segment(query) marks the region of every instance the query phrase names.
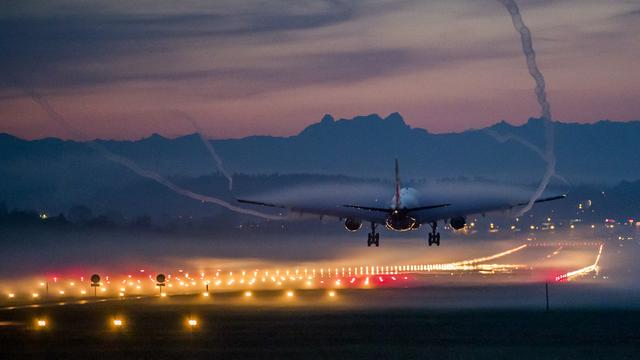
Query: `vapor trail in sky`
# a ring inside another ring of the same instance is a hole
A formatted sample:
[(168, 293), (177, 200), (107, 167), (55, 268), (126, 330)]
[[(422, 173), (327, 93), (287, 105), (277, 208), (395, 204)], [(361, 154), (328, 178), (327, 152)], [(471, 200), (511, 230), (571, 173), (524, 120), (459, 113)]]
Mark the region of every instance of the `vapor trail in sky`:
[[(282, 220), (282, 217), (239, 207), (217, 198), (205, 195), (199, 194), (183, 188), (173, 183), (159, 174), (149, 170), (144, 169), (132, 161), (128, 159), (113, 153), (97, 142), (92, 141), (83, 143), (96, 151), (109, 160), (124, 166), (138, 175), (155, 181), (176, 193), (192, 199), (215, 204), (235, 212), (254, 216), (266, 219), (278, 220)], [(83, 134), (77, 131), (68, 125), (63, 116), (58, 113), (48, 102), (45, 98), (34, 91), (25, 91), (36, 104), (37, 104), (47, 113), (48, 117), (62, 127), (76, 138), (84, 138)]]
[(188, 114), (183, 112), (177, 111), (176, 113), (180, 115), (186, 119), (195, 129), (197, 134), (208, 151), (209, 153), (216, 163), (218, 169), (228, 181), (229, 191), (233, 191), (233, 180), (232, 176), (225, 168), (223, 162), (221, 158), (217, 153), (209, 141), (204, 137), (202, 129), (198, 125), (196, 121)]
[(535, 92), (537, 100), (541, 109), (541, 114), (544, 127), (546, 142), (543, 157), (547, 163), (547, 168), (539, 185), (526, 206), (519, 212), (518, 216), (522, 215), (530, 210), (535, 202), (543, 193), (555, 173), (556, 165), (556, 159), (554, 151), (554, 132), (550, 105), (547, 99), (544, 76), (538, 68), (536, 61), (536, 56), (530, 31), (524, 23), (517, 4), (514, 0), (498, 0), (508, 11), (511, 16), (513, 25), (520, 35), (523, 52), (526, 58), (528, 70), (536, 83)]
[[(493, 138), (500, 143), (504, 143), (508, 141), (513, 141), (519, 143), (525, 147), (531, 150), (535, 153), (541, 158), (546, 161), (546, 157), (544, 152), (536, 145), (521, 137), (513, 134), (501, 134), (493, 130), (489, 129), (484, 132)], [(567, 185), (571, 185), (564, 177), (560, 175), (556, 172), (552, 176), (560, 180)]]

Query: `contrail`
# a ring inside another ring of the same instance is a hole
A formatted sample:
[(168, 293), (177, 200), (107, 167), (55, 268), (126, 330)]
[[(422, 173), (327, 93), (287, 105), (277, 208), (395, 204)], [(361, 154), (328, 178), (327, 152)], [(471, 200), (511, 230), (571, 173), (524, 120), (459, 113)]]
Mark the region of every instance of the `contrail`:
[[(483, 131), (488, 135), (495, 139), (498, 143), (504, 143), (508, 141), (513, 141), (519, 143), (532, 151), (545, 161), (546, 161), (545, 153), (537, 146), (525, 139), (519, 136), (512, 134), (502, 134), (490, 129)], [(567, 185), (571, 186), (570, 184), (564, 177), (560, 175), (557, 172), (552, 175)]]
[[(109, 160), (124, 166), (138, 175), (155, 181), (176, 193), (192, 199), (215, 204), (235, 212), (273, 220), (282, 220), (284, 217), (277, 216), (239, 207), (217, 198), (196, 193), (178, 186), (159, 174), (149, 170), (142, 168), (134, 162), (128, 159), (113, 153), (100, 144), (93, 141), (83, 143), (96, 151)], [(33, 101), (37, 104), (47, 113), (48, 117), (62, 127), (76, 138), (85, 138), (83, 134), (70, 127), (62, 115), (59, 114), (48, 102), (45, 98), (34, 91), (25, 91)]]
[(556, 165), (556, 159), (554, 151), (554, 132), (550, 105), (547, 99), (544, 76), (538, 68), (536, 61), (536, 56), (530, 31), (524, 23), (517, 4), (514, 0), (497, 0), (506, 8), (511, 16), (514, 27), (520, 35), (523, 52), (525, 56), (529, 73), (536, 82), (535, 92), (538, 103), (541, 109), (541, 116), (543, 121), (546, 140), (545, 150), (543, 156), (547, 163), (547, 168), (539, 185), (526, 206), (519, 212), (518, 216), (521, 216), (532, 208), (533, 204), (543, 193), (555, 173)]
[(179, 111), (173, 111), (177, 114), (181, 116), (191, 123), (200, 139), (217, 165), (218, 169), (228, 181), (229, 191), (233, 191), (233, 178), (231, 174), (225, 169), (223, 162), (221, 158), (217, 153), (209, 141), (204, 137), (202, 129), (198, 125), (196, 121), (189, 114)]

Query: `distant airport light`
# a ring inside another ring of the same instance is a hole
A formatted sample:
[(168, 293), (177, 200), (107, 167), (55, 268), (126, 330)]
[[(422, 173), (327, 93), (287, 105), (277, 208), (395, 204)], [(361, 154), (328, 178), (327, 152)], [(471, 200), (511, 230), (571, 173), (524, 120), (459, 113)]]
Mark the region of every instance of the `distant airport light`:
[(123, 297), (126, 295), (122, 292), (120, 292), (119, 295), (119, 297)]
[(160, 294), (161, 297), (166, 297), (167, 295), (167, 294), (163, 292), (163, 293)]
[(336, 296), (336, 292), (332, 290), (333, 291), (329, 291), (328, 294), (329, 297), (334, 297)]
[(39, 294), (37, 293), (32, 293), (32, 298), (38, 298), (39, 296)]
[(294, 292), (292, 291), (287, 291), (286, 296), (290, 298), (292, 298), (294, 296)]
[(203, 295), (205, 297), (209, 297), (210, 296), (208, 292), (204, 292)]
[(113, 320), (113, 325), (118, 328), (123, 326), (123, 321), (121, 319), (117, 319), (117, 318)]
[(42, 319), (38, 319), (36, 320), (36, 324), (39, 328), (43, 328), (47, 326), (47, 324), (46, 320)]
[(252, 296), (252, 292), (250, 291), (246, 291), (244, 294), (245, 297), (250, 297)]
[(84, 290), (80, 290), (80, 294), (83, 295), (87, 294), (86, 293), (86, 290), (82, 289)]
[(59, 294), (62, 295), (66, 294), (65, 293), (64, 290), (59, 290)]
[(9, 293), (8, 296), (8, 298), (14, 298), (15, 296), (15, 294), (13, 293)]
[(187, 321), (187, 325), (191, 328), (196, 327), (198, 325), (198, 321), (196, 319), (190, 318)]

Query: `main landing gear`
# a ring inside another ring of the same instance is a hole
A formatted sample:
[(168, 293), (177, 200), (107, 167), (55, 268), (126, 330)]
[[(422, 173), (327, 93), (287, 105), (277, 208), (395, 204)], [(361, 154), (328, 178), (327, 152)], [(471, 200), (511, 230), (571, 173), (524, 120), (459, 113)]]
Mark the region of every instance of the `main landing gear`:
[(430, 224), (431, 228), (431, 232), (428, 235), (428, 246), (432, 246), (434, 243), (436, 246), (440, 246), (440, 234), (437, 230), (437, 222), (435, 221)]
[(379, 236), (380, 234), (376, 232), (376, 224), (372, 222), (371, 225), (371, 231), (368, 235), (367, 246), (370, 247), (375, 244), (375, 247), (379, 247)]

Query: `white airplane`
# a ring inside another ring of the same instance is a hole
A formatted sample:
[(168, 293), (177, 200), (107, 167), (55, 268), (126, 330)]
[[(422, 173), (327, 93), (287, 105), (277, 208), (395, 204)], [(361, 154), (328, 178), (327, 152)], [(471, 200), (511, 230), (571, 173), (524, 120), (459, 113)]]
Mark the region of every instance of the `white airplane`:
[[(497, 211), (508, 211), (528, 204), (528, 193), (514, 190), (507, 187), (471, 189), (456, 189), (452, 191), (420, 192), (414, 188), (401, 187), (398, 162), (396, 158), (395, 167), (395, 192), (388, 206), (380, 206), (380, 191), (371, 191), (364, 186), (347, 188), (336, 186), (303, 187), (296, 189), (289, 189), (273, 196), (280, 199), (273, 202), (271, 198), (263, 199), (236, 199), (240, 203), (286, 209), (294, 213), (336, 217), (344, 221), (345, 228), (352, 232), (358, 231), (364, 222), (370, 223), (371, 229), (368, 235), (367, 245), (379, 247), (379, 234), (376, 230), (377, 225), (383, 225), (389, 230), (401, 232), (416, 230), (424, 224), (428, 224), (432, 227), (428, 237), (428, 245), (440, 245), (440, 234), (437, 230), (438, 222), (442, 220), (456, 230), (462, 229), (465, 225), (467, 216)], [(565, 194), (537, 199), (535, 204), (565, 198)], [(356, 200), (347, 204), (345, 199)]]

